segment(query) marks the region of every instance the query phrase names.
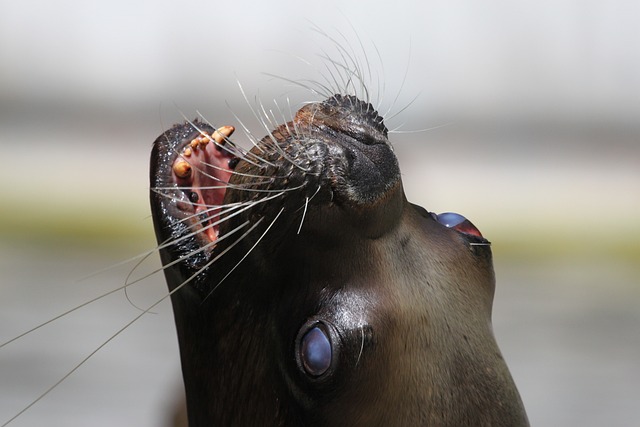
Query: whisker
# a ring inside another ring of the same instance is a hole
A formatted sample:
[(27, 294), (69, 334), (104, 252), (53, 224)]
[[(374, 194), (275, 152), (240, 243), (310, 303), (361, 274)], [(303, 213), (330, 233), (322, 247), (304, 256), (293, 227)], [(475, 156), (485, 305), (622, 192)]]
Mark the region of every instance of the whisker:
[(246, 103), (253, 115), (256, 120), (260, 123), (267, 133), (265, 138), (269, 138), (273, 143), (277, 144), (277, 141), (269, 128), (255, 109), (252, 105), (247, 96), (242, 86), (239, 81), (237, 83), (241, 93)]
[[(360, 84), (360, 93), (363, 95), (367, 105), (370, 103), (370, 98), (368, 90), (366, 85), (365, 78), (363, 71), (362, 66), (359, 61), (359, 56), (356, 52), (349, 40), (342, 32), (338, 30), (337, 32), (343, 39), (346, 46), (348, 46), (351, 51), (347, 55), (351, 61), (354, 66), (354, 70), (358, 80)], [(359, 40), (359, 37), (356, 32), (356, 36)], [(342, 46), (342, 42), (338, 44)], [(366, 60), (366, 55), (363, 55), (365, 58)]]
[[(279, 143), (271, 133), (270, 134), (272, 139), (274, 143), (274, 147), (279, 154), (286, 160), (293, 165), (304, 172), (307, 172), (307, 169), (304, 168), (288, 155), (285, 150), (281, 147)], [(263, 104), (260, 101), (260, 107), (263, 113), (264, 117), (271, 122), (269, 118), (269, 114), (266, 111)], [(275, 116), (274, 119), (275, 122)], [(275, 127), (277, 126), (272, 126)]]
[[(248, 184), (241, 185), (229, 184), (225, 186), (204, 186), (197, 188), (205, 190), (222, 189), (234, 189), (242, 191), (261, 193), (266, 193), (283, 191), (285, 192), (290, 191), (294, 191), (303, 187), (304, 187), (304, 184), (294, 187), (283, 189), (256, 189), (248, 187), (249, 185), (253, 185), (253, 183), (246, 183)], [(168, 191), (178, 189), (188, 190), (194, 187), (157, 187), (153, 190), (161, 190)], [(160, 192), (158, 193), (169, 198), (174, 198), (170, 196)]]
[[(56, 382), (48, 388), (21, 410), (0, 426), (5, 427), (24, 413), (40, 401), (74, 373), (98, 352), (143, 316), (151, 312), (151, 310), (175, 293), (200, 274), (240, 241), (262, 222), (262, 217), (251, 228), (224, 251), (209, 262), (177, 287), (148, 307), (118, 330), (92, 351)], [(124, 285), (88, 301), (51, 319), (36, 327), (0, 345), (0, 348), (12, 342), (29, 333), (97, 300), (114, 293), (144, 279), (155, 273), (171, 266), (183, 260), (183, 257), (133, 282)], [(232, 235), (242, 228), (249, 224), (249, 220), (231, 231), (210, 244), (214, 244)], [(209, 245), (195, 251), (205, 250)], [(195, 252), (188, 255), (192, 256)]]
[[(372, 42), (372, 44), (377, 56), (381, 72), (377, 74), (377, 90), (378, 100), (375, 107), (376, 111), (380, 111), (381, 105), (382, 107), (384, 97), (386, 93), (386, 87), (385, 68), (383, 59), (381, 54), (376, 44)], [(385, 117), (384, 113), (382, 116)]]
[[(298, 87), (300, 87), (310, 92), (315, 95), (322, 96), (324, 95), (316, 89), (309, 85), (305, 84), (305, 82), (310, 82), (306, 80), (298, 80), (292, 79), (282, 76), (276, 74), (268, 73), (262, 73), (265, 75), (277, 79), (290, 83)], [(311, 83), (317, 84), (317, 82), (313, 82)], [(327, 88), (322, 87), (325, 89)]]
[(364, 327), (361, 323), (360, 327), (361, 333), (361, 342), (360, 349), (355, 365), (357, 367), (361, 358), (364, 349), (365, 339)]
[[(356, 55), (347, 39), (345, 40), (347, 45), (353, 51), (350, 52), (337, 40), (325, 31), (321, 29), (318, 25), (314, 24), (314, 28), (312, 30), (319, 34), (326, 39), (330, 41), (338, 52), (342, 59), (342, 64), (335, 64), (342, 66), (347, 73), (356, 78), (362, 90), (363, 89), (366, 96), (367, 104), (369, 101), (368, 92), (366, 89), (366, 85), (362, 74), (360, 65), (356, 59)], [(349, 80), (352, 85), (354, 91), (353, 94), (358, 96), (358, 91), (351, 78)], [(343, 38), (345, 37), (342, 33), (338, 32)], [(324, 58), (332, 61), (331, 58)]]
[(403, 134), (418, 133), (426, 132), (437, 129), (453, 125), (454, 124), (453, 122), (449, 122), (444, 124), (438, 125), (428, 128), (421, 129), (415, 130), (399, 130), (399, 128), (403, 125), (401, 125), (397, 128), (394, 129), (389, 131), (389, 133)]
[[(155, 270), (133, 281), (129, 282), (131, 275), (139, 265), (152, 254), (168, 247), (172, 246), (201, 232), (203, 230), (198, 230), (174, 240), (167, 240), (155, 248), (144, 253), (112, 265), (79, 280), (85, 280), (108, 270), (128, 263), (138, 259), (142, 258), (134, 267), (125, 280), (125, 284), (102, 294), (68, 310), (44, 322), (37, 325), (7, 341), (0, 343), (1, 348), (37, 330), (90, 304), (106, 297), (118, 291), (122, 290), (126, 291), (129, 286), (136, 284), (171, 265), (181, 261), (187, 257), (182, 257), (177, 261)], [(226, 217), (222, 220), (216, 222), (205, 228), (209, 228), (219, 224), (233, 217), (258, 204), (276, 197), (278, 195), (263, 199), (262, 201), (256, 201), (251, 203), (243, 209)], [(222, 240), (231, 234), (236, 233), (236, 228), (217, 239), (215, 243)], [(127, 298), (134, 307), (139, 308), (128, 298)], [(190, 254), (192, 255), (201, 251), (200, 249)], [(237, 228), (245, 226), (246, 223)]]
[[(137, 283), (157, 273), (182, 262), (187, 259), (197, 254), (205, 251), (216, 246), (220, 242), (231, 236), (241, 229), (247, 226), (251, 222), (247, 220), (242, 224), (215, 240), (210, 242), (203, 246), (193, 251), (186, 255), (180, 256), (175, 260), (162, 266), (162, 267), (155, 270), (142, 277), (135, 280), (127, 284), (126, 287)], [(212, 262), (208, 262), (207, 264), (212, 264)], [(218, 260), (217, 256), (214, 260)]]
[[(222, 135), (226, 144), (223, 146), (229, 145), (234, 151), (230, 153), (244, 160), (249, 162), (248, 157), (249, 156), (257, 157), (254, 154), (233, 142), (230, 136), (226, 136)], [(196, 110), (196, 113), (200, 119), (204, 121), (207, 124), (215, 129), (219, 127), (215, 125), (206, 117), (198, 110)], [(217, 144), (215, 140), (205, 133), (208, 139), (213, 142)], [(236, 154), (240, 153), (241, 155)]]
[[(229, 143), (224, 145), (218, 143), (209, 135), (198, 127), (195, 123), (191, 121), (182, 113), (183, 118), (187, 122), (196, 130), (207, 137), (211, 141), (229, 153), (255, 166), (261, 166), (257, 163), (248, 158), (250, 155), (255, 158), (259, 161), (265, 161), (249, 151), (247, 151), (238, 146), (234, 143), (227, 137), (223, 138)], [(212, 127), (217, 130), (217, 127), (215, 126), (201, 114), (198, 112), (196, 113), (208, 124)], [(233, 148), (235, 150), (231, 150), (227, 145), (230, 144)]]
[[(149, 253), (137, 262), (127, 275), (124, 281), (124, 293), (127, 300), (133, 307), (141, 311), (144, 310), (133, 302), (129, 295), (128, 288), (130, 284), (129, 281), (132, 275), (137, 268), (153, 254), (153, 252), (149, 252)], [(148, 277), (150, 276), (145, 276)]]
[(122, 286), (118, 287), (89, 300), (62, 313), (44, 322), (39, 324), (7, 341), (0, 344), (0, 348), (1, 348), (47, 325), (52, 323), (61, 318), (97, 301), (125, 288), (127, 285)]
[(418, 92), (414, 98), (404, 107), (392, 115), (387, 118), (387, 120), (393, 119), (393, 118), (397, 116), (403, 112), (408, 108), (421, 96), (421, 92)]
[(301, 231), (303, 225), (307, 210), (309, 201), (309, 197), (306, 197), (302, 216), (297, 233), (299, 235)]
[(249, 101), (243, 88), (238, 80), (238, 85), (247, 105), (254, 116), (266, 131), (267, 133), (266, 138), (270, 139), (274, 148), (287, 160), (293, 165), (304, 172), (307, 172), (304, 168), (288, 156), (286, 152), (282, 148), (270, 129), (266, 124), (265, 119), (268, 120), (270, 119), (264, 110), (264, 106), (258, 100), (258, 104), (262, 110), (265, 116), (259, 114), (253, 107)]
[[(123, 260), (100, 269), (78, 279), (78, 283), (94, 277), (105, 272), (127, 264), (128, 264), (141, 258), (146, 258), (150, 255), (156, 252), (162, 246), (157, 246), (157, 247), (134, 256)], [(170, 241), (172, 239), (166, 239), (163, 243)]]
[[(208, 210), (219, 209), (225, 208), (225, 210), (220, 212), (231, 211), (245, 205), (250, 202), (236, 202), (234, 203), (230, 203), (218, 205), (212, 205), (200, 203), (194, 203), (195, 206), (199, 206), (209, 208)], [(162, 197), (169, 200), (180, 200), (174, 195), (169, 193), (177, 187), (157, 187), (155, 188), (151, 188), (151, 192), (152, 191)], [(180, 222), (185, 222), (193, 218), (198, 216), (199, 213), (195, 213), (193, 214), (181, 219)], [(192, 187), (186, 187), (184, 190), (194, 188)], [(222, 188), (227, 188), (225, 187), (219, 187)]]
[[(267, 233), (275, 223), (284, 210), (284, 206), (275, 217), (271, 223), (255, 243), (236, 264), (219, 282), (209, 293), (205, 299), (209, 297), (224, 281), (246, 258), (261, 241)], [(263, 218), (262, 218), (255, 224), (257, 225)]]
[(404, 107), (399, 111), (391, 115), (390, 116), (391, 111), (396, 104), (403, 90), (406, 83), (409, 71), (409, 67), (411, 59), (412, 44), (412, 40), (410, 38), (409, 43), (409, 54), (408, 54), (406, 67), (400, 87), (397, 92), (395, 97), (391, 104), (387, 110), (382, 116), (388, 120), (392, 119), (405, 110), (420, 96), (420, 92), (411, 100), (409, 104)]
[[(248, 127), (240, 117), (232, 110), (230, 105), (227, 102), (226, 105), (227, 107), (241, 127), (243, 131), (250, 141), (254, 147), (255, 147), (261, 152), (265, 153), (265, 149), (258, 144), (262, 140), (253, 135), (253, 134)], [(274, 164), (269, 162), (265, 159), (261, 159), (266, 163), (274, 167)], [(238, 81), (238, 86), (241, 83)]]
[[(219, 215), (224, 214), (228, 216), (211, 224), (202, 230), (197, 230), (172, 240), (169, 239), (147, 253), (152, 253), (168, 247), (173, 246), (187, 239), (188, 239), (209, 228), (220, 224), (229, 219), (249, 209), (262, 201), (257, 201), (245, 202), (240, 204), (236, 204), (231, 208), (220, 212)], [(197, 217), (197, 213), (179, 221), (183, 222), (189, 219)], [(239, 209), (236, 213), (226, 214), (236, 209)], [(274, 199), (277, 195), (269, 197)], [(200, 224), (206, 221), (200, 221), (199, 224)], [(137, 259), (137, 257), (132, 259), (133, 260)]]
[[(225, 141), (228, 141), (228, 144), (221, 144), (216, 141), (205, 131), (200, 127), (193, 121), (187, 118), (185, 114), (181, 113), (184, 120), (194, 129), (204, 136), (211, 142), (221, 149), (234, 156), (239, 157), (246, 161), (250, 161), (245, 156), (243, 151), (238, 151), (237, 146), (226, 137), (225, 136)], [(213, 128), (217, 131), (218, 128), (212, 125)], [(230, 146), (234, 148), (235, 150), (230, 149)], [(182, 156), (180, 153), (176, 152), (178, 154)]]
[[(50, 319), (35, 326), (11, 339), (0, 344), (0, 348), (1, 348), (27, 335), (72, 313), (97, 301), (126, 288), (130, 285), (125, 280), (125, 284), (99, 295), (96, 297), (82, 303)], [(145, 260), (151, 255), (160, 249), (170, 245), (165, 243), (165, 245), (161, 245), (143, 253), (103, 268), (87, 276), (81, 277), (78, 281), (83, 281), (120, 266), (125, 265), (141, 258), (143, 259), (135, 265), (133, 271)], [(164, 243), (168, 242), (171, 239), (167, 239)]]
[[(289, 52), (278, 51), (278, 52), (292, 57), (298, 61), (301, 62), (311, 68), (323, 78), (327, 84), (325, 85), (316, 80), (290, 80), (285, 77), (268, 73), (261, 73), (264, 75), (293, 84), (295, 86), (307, 90), (312, 94), (324, 98), (328, 98), (337, 92), (340, 86), (336, 84), (335, 88), (331, 86), (331, 81), (323, 74), (321, 70), (306, 59), (300, 56), (292, 54)], [(326, 68), (326, 63), (322, 65)], [(313, 88), (312, 86), (317, 86), (317, 88)]]
[(305, 200), (304, 208), (302, 216), (299, 227), (297, 233), (299, 235), (301, 231), (304, 221), (308, 207), (309, 202), (317, 195), (321, 188), (319, 185), (315, 193), (310, 197), (306, 197)]
[[(221, 224), (226, 221), (252, 208), (257, 205), (274, 199), (284, 194), (286, 190), (280, 190), (280, 193), (260, 199), (244, 202), (239, 206), (237, 211), (230, 214), (226, 215), (227, 213), (232, 211), (231, 209), (227, 211), (220, 213), (218, 216), (225, 214), (226, 216), (208, 225), (201, 230), (197, 230), (186, 236), (190, 237), (200, 232), (205, 230), (216, 226)], [(178, 240), (177, 238), (173, 243), (177, 242)], [(214, 210), (217, 208), (213, 208), (210, 210)], [(181, 236), (180, 240), (183, 238)], [(205, 221), (199, 222), (201, 223)]]
[[(40, 401), (74, 373), (90, 359), (109, 343), (146, 314), (183, 287), (187, 282), (187, 280), (173, 290), (169, 292), (131, 320), (118, 330), (92, 351), (56, 382), (48, 388), (35, 399), (16, 414), (0, 426), (1, 427), (5, 427), (24, 413)], [(196, 274), (197, 276), (201, 271)]]
[[(226, 248), (219, 254), (215, 258), (208, 262), (201, 268), (180, 284), (176, 289), (181, 288), (191, 281), (196, 277), (203, 272), (224, 255), (241, 241), (263, 221), (264, 217), (262, 217), (248, 230), (234, 242)], [(212, 294), (210, 293), (205, 299)]]
[[(276, 99), (273, 100), (273, 101), (281, 116), (283, 121), (283, 124), (289, 135), (294, 138), (296, 137), (296, 134), (292, 132), (291, 128), (289, 126), (290, 123), (294, 123), (294, 127), (296, 125), (295, 124), (292, 119), (291, 121), (286, 119), (285, 116), (283, 109), (280, 107)], [(287, 104), (290, 98), (287, 98)]]
[[(367, 78), (370, 83), (372, 80), (372, 68), (361, 37), (359, 33), (355, 28), (354, 24), (347, 17), (347, 23), (348, 21), (355, 36), (360, 46), (361, 51), (364, 58), (368, 76)], [(367, 103), (370, 104), (371, 100), (369, 97), (369, 93), (365, 84), (365, 88), (367, 95)]]

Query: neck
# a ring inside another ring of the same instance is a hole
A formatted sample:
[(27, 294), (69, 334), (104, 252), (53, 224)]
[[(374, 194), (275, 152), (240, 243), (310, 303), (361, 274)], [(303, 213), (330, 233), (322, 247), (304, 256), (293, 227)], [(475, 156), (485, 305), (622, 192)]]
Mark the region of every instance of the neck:
[(283, 425), (289, 417), (288, 410), (280, 405), (284, 387), (269, 366), (279, 366), (273, 359), (283, 350), (276, 348), (266, 348), (275, 344), (268, 337), (270, 325), (265, 312), (259, 312), (222, 288), (233, 288), (233, 282), (228, 282), (207, 299), (196, 298), (191, 291), (174, 293), (172, 300), (178, 336), (187, 403), (189, 427), (219, 425), (254, 425), (259, 419), (264, 426), (266, 420), (273, 420), (273, 425)]

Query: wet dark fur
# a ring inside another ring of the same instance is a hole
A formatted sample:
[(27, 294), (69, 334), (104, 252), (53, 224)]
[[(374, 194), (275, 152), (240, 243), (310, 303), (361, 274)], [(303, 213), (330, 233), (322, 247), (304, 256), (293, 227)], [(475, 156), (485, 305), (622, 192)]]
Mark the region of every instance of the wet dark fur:
[[(178, 188), (171, 178), (171, 164), (185, 144), (204, 130), (212, 133), (213, 128), (203, 123), (178, 125), (155, 140), (151, 163), (152, 210), (158, 242), (162, 245), (161, 256), (165, 269), (176, 319), (187, 399), (190, 426), (228, 425), (407, 426), (520, 426), (528, 424), (521, 400), (493, 337), (490, 320), (495, 280), (488, 242), (441, 225), (426, 210), (409, 203), (403, 192), (398, 163), (389, 143), (387, 128), (372, 106), (351, 96), (337, 95), (302, 108), (291, 122), (276, 127), (238, 162), (227, 188), (223, 204), (247, 209), (234, 216), (234, 209), (224, 213), (219, 236), (231, 235), (212, 245), (201, 233), (202, 220), (189, 214), (188, 189)], [(300, 356), (300, 338), (312, 325), (322, 325), (334, 347), (330, 368), (319, 377), (306, 373)]]

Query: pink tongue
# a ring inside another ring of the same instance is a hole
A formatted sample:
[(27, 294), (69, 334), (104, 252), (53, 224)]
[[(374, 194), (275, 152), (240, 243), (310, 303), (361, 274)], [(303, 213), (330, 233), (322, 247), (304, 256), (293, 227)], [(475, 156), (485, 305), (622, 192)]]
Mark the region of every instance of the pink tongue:
[[(203, 134), (192, 140), (175, 160), (173, 166), (173, 173), (178, 187), (191, 187), (186, 190), (198, 216), (197, 221), (202, 221), (202, 228), (217, 220), (217, 216), (220, 210), (218, 206), (222, 206), (227, 184), (233, 171), (229, 166), (229, 162), (236, 157), (223, 147), (225, 140), (234, 130), (231, 126), (220, 127), (213, 135)], [(218, 226), (206, 228), (205, 233), (212, 242), (218, 238)]]

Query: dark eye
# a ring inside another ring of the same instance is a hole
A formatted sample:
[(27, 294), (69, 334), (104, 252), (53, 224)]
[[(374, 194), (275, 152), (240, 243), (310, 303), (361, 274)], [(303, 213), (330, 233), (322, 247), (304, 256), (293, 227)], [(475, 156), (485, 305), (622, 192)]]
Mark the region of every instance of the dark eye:
[(482, 238), (483, 237), (479, 230), (468, 220), (463, 216), (457, 213), (447, 212), (448, 213), (436, 214), (434, 215), (437, 221), (442, 224), (449, 228), (452, 228), (462, 233)]
[(307, 331), (300, 341), (300, 360), (307, 374), (316, 377), (325, 373), (331, 365), (333, 353), (331, 341), (324, 330), (320, 326), (315, 326)]

